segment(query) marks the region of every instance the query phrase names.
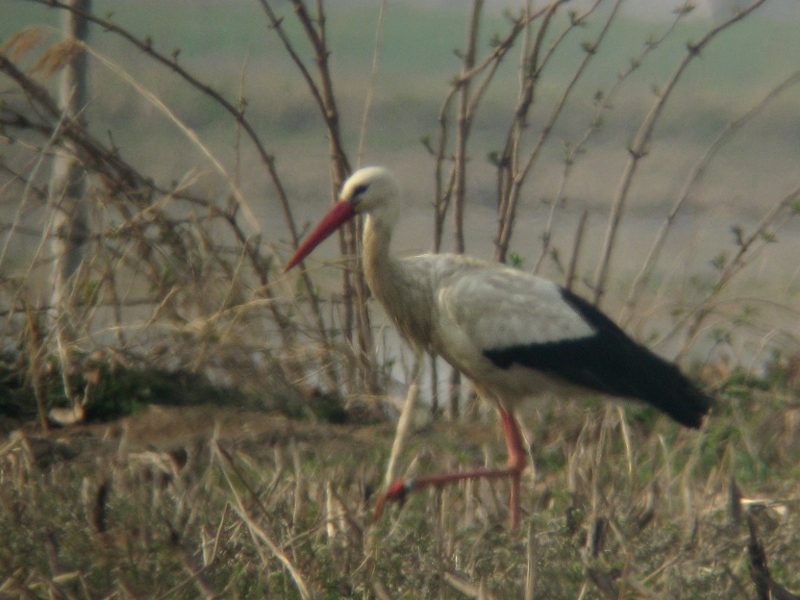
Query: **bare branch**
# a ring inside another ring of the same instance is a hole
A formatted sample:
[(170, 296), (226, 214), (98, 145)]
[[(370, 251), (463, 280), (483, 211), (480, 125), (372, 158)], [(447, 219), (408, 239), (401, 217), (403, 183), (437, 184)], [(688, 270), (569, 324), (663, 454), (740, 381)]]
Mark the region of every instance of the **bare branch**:
[(594, 303), (599, 306), (604, 294), (616, 237), (627, 200), (631, 185), (639, 163), (646, 156), (654, 128), (667, 102), (681, 77), (693, 60), (699, 56), (701, 52), (717, 35), (743, 19), (767, 0), (756, 0), (753, 4), (738, 12), (729, 19), (712, 29), (696, 43), (687, 43), (687, 52), (659, 94), (649, 113), (645, 118), (629, 148), (629, 158), (622, 175), (613, 201), (604, 243), (594, 279)]
[(786, 90), (800, 82), (800, 72), (796, 72), (770, 91), (763, 99), (739, 118), (729, 123), (711, 144), (706, 152), (694, 166), (687, 176), (682, 189), (671, 209), (658, 231), (640, 271), (634, 280), (620, 320), (623, 325), (629, 322), (633, 315), (638, 301), (641, 297), (642, 292), (649, 282), (667, 238), (669, 231), (679, 212), (690, 198), (693, 192), (702, 179), (709, 165), (722, 147), (732, 139), (736, 133), (758, 114), (773, 100), (782, 94)]
[[(534, 92), (541, 66), (538, 63), (539, 49), (544, 38), (544, 31), (559, 3), (552, 3), (552, 10), (545, 18), (525, 66), (526, 75), (512, 126), (508, 136), (503, 159), (498, 167), (499, 188), (502, 194), (499, 204), (499, 213), (497, 235), (495, 245), (495, 259), (500, 262), (505, 262), (516, 217), (516, 211), (522, 189), (530, 172), (537, 160), (574, 88), (599, 48), (617, 14), (623, 0), (616, 0), (601, 30), (595, 40), (586, 51), (583, 59), (552, 110), (537, 140), (525, 159), (521, 155), (521, 147), (524, 133), (527, 128), (527, 114), (533, 102)], [(585, 16), (571, 20), (570, 29), (578, 26)], [(590, 14), (597, 7), (596, 2), (584, 15)], [(543, 60), (548, 60), (552, 53), (548, 53)], [(564, 35), (556, 39), (563, 40)]]
[[(615, 97), (628, 78), (643, 65), (650, 54), (655, 50), (676, 30), (678, 25), (688, 13), (680, 9), (667, 29), (660, 37), (648, 40), (639, 55), (632, 59), (629, 67), (619, 75), (607, 93), (598, 92), (596, 110), (591, 122), (578, 142), (567, 146), (565, 151), (564, 166), (558, 191), (551, 205), (547, 221), (542, 236), (542, 248), (539, 256), (532, 271), (537, 274), (548, 253), (552, 242), (552, 233), (556, 210), (566, 199), (566, 187), (574, 166), (579, 158), (585, 152), (585, 147), (591, 136), (599, 130), (603, 121), (603, 114), (611, 108)], [(581, 19), (586, 19), (584, 14)]]

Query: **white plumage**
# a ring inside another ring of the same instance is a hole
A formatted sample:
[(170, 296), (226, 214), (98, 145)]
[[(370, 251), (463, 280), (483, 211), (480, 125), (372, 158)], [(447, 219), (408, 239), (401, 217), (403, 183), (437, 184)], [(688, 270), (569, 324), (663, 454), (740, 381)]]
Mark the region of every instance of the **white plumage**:
[(364, 233), (364, 271), (369, 288), (408, 341), (419, 348), (439, 354), (474, 383), (481, 396), (498, 404), (509, 450), (509, 463), (505, 469), (479, 470), (395, 482), (379, 500), (376, 510), (380, 511), (385, 501), (401, 499), (409, 490), (466, 478), (485, 477), (510, 477), (512, 482), (512, 527), (519, 521), (519, 476), (525, 466), (525, 454), (512, 408), (519, 402), (548, 390), (571, 391), (586, 389), (605, 394), (635, 398), (654, 405), (684, 425), (698, 427), (712, 402), (673, 366), (629, 338), (613, 322), (586, 301), (550, 281), (506, 266), (460, 255), (437, 254), (398, 259), (390, 254), (391, 233), (399, 215), (397, 182), (383, 167), (369, 167), (355, 172), (342, 187), (341, 198), (297, 250), (285, 269), (295, 266), (337, 228), (357, 214), (367, 215)]

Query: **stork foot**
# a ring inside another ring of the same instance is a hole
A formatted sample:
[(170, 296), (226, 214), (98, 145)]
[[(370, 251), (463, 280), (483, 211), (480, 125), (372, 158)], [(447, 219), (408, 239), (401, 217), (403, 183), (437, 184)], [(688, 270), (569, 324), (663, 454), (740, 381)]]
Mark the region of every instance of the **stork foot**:
[(373, 520), (377, 520), (382, 514), (386, 504), (392, 502), (404, 503), (408, 493), (413, 489), (413, 480), (398, 479), (389, 486), (386, 491), (379, 496), (373, 510)]
[(492, 479), (509, 478), (511, 484), (509, 509), (511, 520), (511, 529), (515, 530), (519, 526), (521, 513), (520, 506), (520, 477), (526, 466), (525, 453), (519, 428), (515, 418), (511, 413), (500, 407), (500, 413), (508, 451), (508, 462), (505, 468), (490, 469), (482, 468), (464, 472), (445, 473), (411, 479), (399, 479), (392, 483), (383, 494), (378, 497), (373, 512), (373, 519), (377, 520), (382, 514), (386, 504), (390, 502), (403, 503), (410, 492), (429, 487), (437, 487), (451, 483), (472, 479)]

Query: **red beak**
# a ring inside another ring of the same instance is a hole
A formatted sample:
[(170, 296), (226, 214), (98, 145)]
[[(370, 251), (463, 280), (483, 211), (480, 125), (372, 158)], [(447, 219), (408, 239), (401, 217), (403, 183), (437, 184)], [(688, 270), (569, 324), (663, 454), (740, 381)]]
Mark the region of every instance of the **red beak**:
[(292, 268), (300, 262), (307, 256), (322, 242), (341, 226), (356, 215), (354, 206), (350, 201), (342, 200), (334, 204), (332, 207), (306, 239), (298, 248), (295, 253), (285, 266), (283, 272), (286, 272)]

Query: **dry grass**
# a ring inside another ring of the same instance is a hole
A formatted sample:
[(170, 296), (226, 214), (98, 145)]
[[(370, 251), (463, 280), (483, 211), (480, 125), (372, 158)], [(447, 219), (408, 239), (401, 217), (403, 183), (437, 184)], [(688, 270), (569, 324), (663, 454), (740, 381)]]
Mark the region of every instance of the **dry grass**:
[[(783, 391), (757, 389), (763, 382), (735, 385), (731, 377), (723, 404), (700, 433), (684, 431), (647, 410), (633, 407), (624, 412), (604, 403), (538, 404), (539, 412), (526, 418), (535, 466), (525, 478), (523, 504), (526, 515), (518, 533), (507, 530), (507, 491), (503, 484), (468, 484), (414, 496), (373, 524), (369, 512), (393, 434), (389, 425), (333, 426), (213, 408), (171, 409), (141, 414), (113, 427), (95, 425), (49, 437), (17, 432), (1, 448), (0, 591), (11, 597), (271, 597), (358, 598), (445, 597), (618, 598), (752, 597), (758, 572), (751, 576), (754, 549), (762, 548), (772, 578), (790, 590), (800, 588), (799, 521), (800, 408)], [(428, 425), (411, 434), (403, 462), (410, 473), (502, 461), (502, 440), (493, 426), (478, 423)]]

